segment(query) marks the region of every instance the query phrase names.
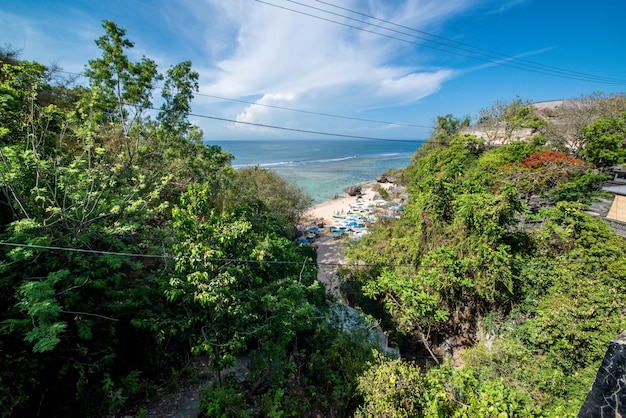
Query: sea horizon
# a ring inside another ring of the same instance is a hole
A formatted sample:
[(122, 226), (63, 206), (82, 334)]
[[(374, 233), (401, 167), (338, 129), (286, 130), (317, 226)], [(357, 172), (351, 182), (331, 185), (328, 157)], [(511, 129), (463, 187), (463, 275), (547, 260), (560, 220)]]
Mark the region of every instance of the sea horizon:
[(232, 166), (236, 169), (255, 166), (273, 171), (295, 184), (313, 199), (313, 204), (320, 204), (344, 193), (349, 186), (375, 181), (377, 177), (390, 169), (398, 169), (407, 167), (412, 157), (425, 140), (403, 141), (387, 141), (356, 139), (324, 139), (291, 140), (285, 139), (254, 140), (250, 139), (204, 140), (206, 145), (217, 145), (234, 155)]

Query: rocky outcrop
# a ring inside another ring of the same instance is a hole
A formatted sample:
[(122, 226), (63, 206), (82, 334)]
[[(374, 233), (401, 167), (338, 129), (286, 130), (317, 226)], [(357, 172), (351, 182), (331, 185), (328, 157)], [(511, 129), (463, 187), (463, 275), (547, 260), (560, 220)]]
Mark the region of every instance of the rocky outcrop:
[(354, 186), (350, 186), (346, 191), (349, 196), (358, 196), (362, 194), (362, 187), (359, 185), (352, 185)]
[(580, 418), (626, 417), (626, 331), (615, 340), (610, 343), (602, 363), (597, 373), (594, 383), (583, 404), (578, 416)]
[(335, 303), (330, 308), (327, 318), (328, 322), (334, 327), (346, 332), (358, 341), (366, 340), (372, 345), (389, 356), (396, 358), (400, 358), (400, 353), (397, 348), (389, 347), (387, 337), (377, 322), (371, 318), (351, 307), (341, 303)]
[(397, 179), (397, 178), (398, 177), (389, 175), (383, 174), (376, 178), (376, 181), (379, 183), (396, 183)]

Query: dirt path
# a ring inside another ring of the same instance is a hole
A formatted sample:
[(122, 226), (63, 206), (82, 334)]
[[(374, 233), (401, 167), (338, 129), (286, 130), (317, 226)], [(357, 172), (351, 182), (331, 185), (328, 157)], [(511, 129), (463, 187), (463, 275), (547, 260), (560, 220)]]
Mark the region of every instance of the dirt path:
[(333, 238), (328, 230), (323, 228), (319, 238), (314, 243), (318, 245), (317, 254), (318, 252), (318, 279), (325, 287), (328, 293), (334, 296), (340, 301), (344, 302), (343, 298), (340, 291), (340, 282), (337, 276), (337, 272), (341, 264), (345, 263), (345, 258), (343, 250), (342, 240)]

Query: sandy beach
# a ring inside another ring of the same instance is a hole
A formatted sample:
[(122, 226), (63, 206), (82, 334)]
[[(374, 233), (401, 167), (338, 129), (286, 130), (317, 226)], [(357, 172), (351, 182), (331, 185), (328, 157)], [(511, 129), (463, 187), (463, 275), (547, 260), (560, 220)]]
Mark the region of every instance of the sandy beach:
[(383, 183), (372, 182), (363, 184), (360, 196), (350, 196), (346, 193), (340, 195), (336, 198), (312, 207), (302, 218), (303, 223), (310, 222), (321, 221), (328, 225), (333, 223), (333, 216), (340, 215), (346, 215), (352, 205), (356, 205), (358, 201), (365, 203), (369, 203), (380, 198), (375, 190), (381, 187), (388, 189), (393, 186), (389, 183)]
[(346, 194), (341, 195), (336, 198), (313, 207), (301, 218), (302, 227), (324, 225), (314, 243), (317, 247), (318, 257), (318, 280), (325, 285), (327, 291), (339, 300), (344, 301), (340, 291), (340, 283), (337, 276), (338, 269), (345, 261), (343, 250), (343, 239), (334, 239), (329, 227), (337, 221), (333, 216), (345, 216), (350, 211), (351, 207), (361, 203), (366, 205), (380, 198), (376, 191), (381, 187), (390, 188), (392, 184), (371, 182), (362, 185), (361, 196), (350, 196)]

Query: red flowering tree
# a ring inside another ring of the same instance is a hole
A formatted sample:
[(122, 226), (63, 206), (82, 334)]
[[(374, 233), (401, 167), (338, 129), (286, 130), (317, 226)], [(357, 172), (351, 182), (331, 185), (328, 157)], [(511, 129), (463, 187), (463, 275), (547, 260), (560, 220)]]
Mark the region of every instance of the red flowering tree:
[(505, 180), (514, 182), (522, 194), (528, 199), (532, 194), (543, 196), (563, 183), (569, 181), (572, 177), (581, 175), (589, 169), (590, 165), (581, 160), (561, 152), (547, 151), (549, 152), (536, 152), (517, 163), (511, 163), (501, 168)]

